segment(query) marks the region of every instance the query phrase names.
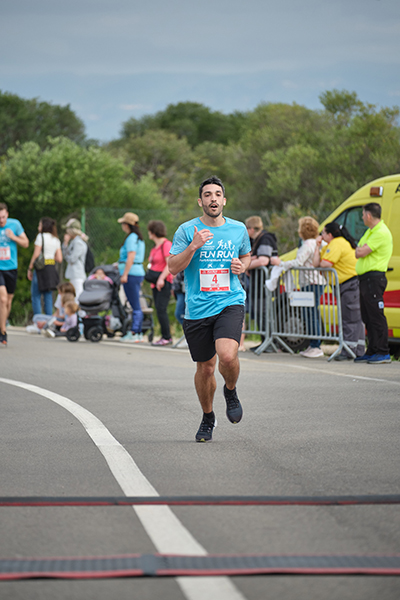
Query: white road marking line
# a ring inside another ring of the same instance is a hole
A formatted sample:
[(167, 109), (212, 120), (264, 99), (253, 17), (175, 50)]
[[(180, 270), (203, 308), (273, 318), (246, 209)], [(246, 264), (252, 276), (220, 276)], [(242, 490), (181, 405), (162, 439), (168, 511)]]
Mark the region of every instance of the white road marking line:
[[(34, 385), (4, 378), (0, 378), (0, 382), (27, 390), (50, 400), (67, 410), (81, 423), (92, 440), (103, 455), (114, 477), (126, 496), (160, 496), (156, 490), (142, 473), (130, 455), (96, 416), (75, 402), (58, 394)], [(207, 551), (192, 535), (179, 520), (168, 506), (138, 506), (133, 508), (158, 552), (163, 553), (194, 555), (206, 555)], [(176, 580), (188, 600), (204, 600), (204, 598), (214, 598), (220, 600), (245, 600), (245, 598), (233, 584), (228, 577), (178, 577)]]
[[(333, 376), (343, 377), (365, 381), (374, 381), (380, 383), (386, 383), (393, 384), (400, 387), (400, 382), (388, 379), (377, 378), (352, 374), (343, 373), (332, 371), (325, 369), (316, 368), (308, 367), (304, 365), (299, 365), (282, 363), (276, 362), (271, 362), (268, 364), (278, 366), (286, 369), (291, 368), (308, 371), (319, 374), (319, 373), (326, 374)], [(255, 361), (251, 359), (242, 359), (241, 357), (241, 361), (244, 360), (265, 368), (265, 362), (261, 363), (255, 363)]]

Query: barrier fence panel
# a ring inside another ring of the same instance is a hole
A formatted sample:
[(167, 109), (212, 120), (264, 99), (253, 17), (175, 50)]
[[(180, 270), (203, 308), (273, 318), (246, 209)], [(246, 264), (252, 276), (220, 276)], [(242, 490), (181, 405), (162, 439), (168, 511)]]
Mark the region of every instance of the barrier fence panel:
[(336, 270), (331, 268), (315, 268), (297, 267), (279, 276), (275, 289), (267, 289), (273, 287), (272, 282), (267, 284), (266, 301), (266, 320), (269, 324), (269, 339), (267, 345), (273, 345), (274, 341), (278, 342), (287, 351), (293, 353), (290, 341), (294, 339), (311, 341), (318, 340), (338, 343), (338, 349), (329, 357), (328, 361), (332, 360), (344, 348), (352, 358), (356, 356), (343, 339), (340, 292), (339, 282)]
[(305, 349), (312, 340), (318, 340), (338, 343), (338, 349), (329, 357), (328, 361), (332, 360), (344, 348), (352, 358), (356, 356), (343, 339), (340, 293), (338, 277), (334, 268), (309, 268), (303, 267), (293, 268), (275, 278), (272, 270), (262, 267), (250, 271), (250, 276), (244, 280), (247, 294), (244, 332), (248, 334), (260, 334), (264, 340), (254, 353), (259, 354), (269, 347), (277, 352), (277, 343), (288, 352), (293, 353), (297, 350)]

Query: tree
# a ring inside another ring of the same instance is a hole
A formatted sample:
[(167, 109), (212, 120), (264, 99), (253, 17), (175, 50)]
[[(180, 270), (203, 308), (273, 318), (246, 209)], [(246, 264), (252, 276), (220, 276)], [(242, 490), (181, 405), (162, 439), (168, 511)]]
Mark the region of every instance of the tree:
[(123, 140), (132, 135), (142, 135), (149, 130), (160, 129), (173, 133), (179, 138), (185, 138), (192, 148), (207, 141), (216, 143), (227, 144), (232, 141), (238, 141), (242, 132), (247, 117), (245, 113), (237, 112), (227, 115), (217, 111), (213, 111), (200, 103), (190, 102), (182, 102), (174, 105), (170, 104), (165, 110), (152, 115), (147, 115), (138, 120), (133, 118), (124, 123), (121, 132)]
[(43, 151), (36, 142), (27, 142), (19, 148), (9, 150), (0, 170), (0, 198), (12, 208), (12, 216), (20, 219), (30, 234), (36, 230), (38, 220), (44, 215), (59, 219), (75, 210), (90, 206), (136, 207), (163, 208), (165, 204), (157, 190), (157, 186), (148, 177), (143, 183), (138, 179), (134, 180), (130, 166), (125, 164), (123, 160), (112, 156), (104, 149), (92, 147), (84, 148), (65, 138), (49, 138), (47, 146)]
[(0, 91), (0, 155), (5, 154), (8, 149), (29, 141), (35, 142), (42, 148), (46, 147), (48, 137), (64, 136), (77, 143), (83, 143), (85, 139), (84, 124), (71, 109), (69, 105), (64, 106), (54, 105), (34, 99), (24, 99), (14, 94)]

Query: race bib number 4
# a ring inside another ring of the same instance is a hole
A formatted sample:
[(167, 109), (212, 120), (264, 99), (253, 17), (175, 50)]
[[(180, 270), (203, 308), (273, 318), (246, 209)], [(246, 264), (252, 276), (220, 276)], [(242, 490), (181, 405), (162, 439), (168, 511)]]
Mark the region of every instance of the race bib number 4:
[(11, 259), (11, 255), (10, 248), (9, 246), (0, 246), (0, 260), (9, 260)]
[(222, 269), (200, 269), (200, 287), (201, 291), (210, 292), (230, 291), (230, 271), (227, 267)]

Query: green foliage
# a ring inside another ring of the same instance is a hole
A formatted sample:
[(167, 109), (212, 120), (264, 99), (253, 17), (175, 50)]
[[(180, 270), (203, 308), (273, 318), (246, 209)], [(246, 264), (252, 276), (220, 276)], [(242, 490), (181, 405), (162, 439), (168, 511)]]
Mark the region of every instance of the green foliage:
[(29, 141), (36, 142), (42, 149), (46, 146), (48, 137), (64, 136), (78, 143), (83, 143), (85, 138), (83, 123), (68, 106), (53, 105), (46, 102), (40, 102), (36, 99), (23, 99), (16, 95), (0, 91), (0, 156), (6, 153), (8, 149)]
[(217, 111), (213, 111), (200, 103), (190, 102), (182, 102), (175, 105), (171, 104), (163, 111), (158, 112), (153, 116), (147, 115), (138, 120), (133, 118), (124, 123), (121, 131), (122, 137), (126, 139), (133, 135), (143, 135), (146, 131), (160, 129), (173, 133), (180, 138), (185, 138), (192, 148), (206, 141), (224, 144), (239, 140), (242, 131), (247, 117), (245, 113), (237, 112), (227, 115)]
[(129, 168), (121, 159), (113, 157), (103, 149), (92, 147), (84, 148), (65, 138), (49, 138), (47, 147), (43, 150), (34, 142), (27, 142), (17, 149), (9, 150), (1, 168), (0, 177), (0, 198), (7, 203), (13, 216), (23, 222), (29, 234), (36, 230), (38, 220), (45, 214), (59, 220), (71, 212), (86, 206), (129, 206), (146, 202), (164, 204), (151, 180), (150, 176), (139, 182), (134, 182)]

